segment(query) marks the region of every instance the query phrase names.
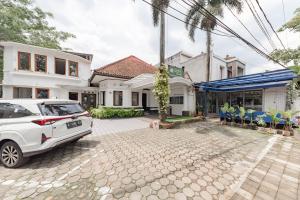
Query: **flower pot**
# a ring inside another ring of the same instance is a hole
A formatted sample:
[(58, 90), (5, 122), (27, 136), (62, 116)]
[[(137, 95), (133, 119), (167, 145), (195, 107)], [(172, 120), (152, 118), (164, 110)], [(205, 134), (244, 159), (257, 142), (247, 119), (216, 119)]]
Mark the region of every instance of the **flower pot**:
[(283, 134), (281, 135), (286, 136), (290, 136), (290, 134), (291, 136), (290, 131), (283, 131)]

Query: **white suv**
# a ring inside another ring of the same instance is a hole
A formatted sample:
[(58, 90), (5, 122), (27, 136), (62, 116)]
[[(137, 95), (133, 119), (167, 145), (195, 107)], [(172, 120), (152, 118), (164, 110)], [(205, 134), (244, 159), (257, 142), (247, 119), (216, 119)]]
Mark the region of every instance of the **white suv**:
[(10, 168), (16, 168), (23, 164), (25, 158), (48, 151), (56, 146), (67, 142), (76, 141), (85, 136), (92, 133), (93, 122), (88, 112), (83, 109), (77, 101), (63, 100), (29, 100), (20, 99), (16, 100), (0, 100), (0, 159), (4, 166)]

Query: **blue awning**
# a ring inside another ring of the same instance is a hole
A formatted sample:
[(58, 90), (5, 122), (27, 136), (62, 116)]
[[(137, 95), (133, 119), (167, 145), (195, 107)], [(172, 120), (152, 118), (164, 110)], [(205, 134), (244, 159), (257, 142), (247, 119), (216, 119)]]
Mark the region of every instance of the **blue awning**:
[(263, 73), (254, 74), (242, 76), (226, 79), (208, 82), (197, 83), (193, 85), (203, 90), (208, 91), (222, 91), (224, 92), (235, 91), (252, 90), (259, 89), (285, 86), (288, 82), (289, 81), (297, 77), (297, 76), (292, 70), (286, 69), (282, 69), (284, 70), (279, 70), (271, 71)]

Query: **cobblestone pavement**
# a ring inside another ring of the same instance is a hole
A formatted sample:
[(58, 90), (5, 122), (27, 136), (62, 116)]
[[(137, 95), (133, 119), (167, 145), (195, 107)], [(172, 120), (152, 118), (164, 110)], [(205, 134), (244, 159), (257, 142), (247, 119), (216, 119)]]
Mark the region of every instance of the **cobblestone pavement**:
[(138, 118), (118, 119), (94, 119), (94, 125), (93, 130), (94, 134), (98, 135), (102, 135), (116, 133), (127, 131), (131, 131), (134, 130), (147, 128), (149, 127), (149, 123), (146, 118), (142, 117)]
[(42, 155), (36, 156), (30, 160), (24, 167), (17, 169), (6, 169), (0, 165), (0, 199), (98, 199), (102, 200), (115, 199), (130, 199), (134, 200), (143, 199), (153, 200), (158, 199), (174, 199), (178, 200), (193, 199), (266, 199), (275, 197), (279, 199), (299, 199), (299, 166), (300, 144), (292, 138), (286, 138), (261, 134), (256, 131), (233, 128), (206, 123), (198, 123), (172, 130), (160, 130), (144, 129), (131, 131), (123, 133), (89, 136), (75, 144), (69, 144)]

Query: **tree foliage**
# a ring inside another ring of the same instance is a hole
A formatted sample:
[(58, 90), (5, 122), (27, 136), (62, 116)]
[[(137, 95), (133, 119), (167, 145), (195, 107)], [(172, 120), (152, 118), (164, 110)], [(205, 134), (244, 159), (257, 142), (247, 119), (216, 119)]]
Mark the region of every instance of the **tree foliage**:
[[(270, 55), (273, 58), (278, 61), (280, 61), (284, 63), (284, 64), (288, 64), (293, 61), (293, 65), (298, 66), (300, 63), (300, 47), (299, 47), (295, 49), (289, 49), (291, 48), (285, 49), (277, 49), (273, 51)], [(279, 33), (281, 31), (287, 30), (296, 32), (300, 32), (300, 8), (297, 8), (295, 12), (295, 16), (289, 21), (285, 24), (279, 29)]]
[(300, 8), (297, 8), (294, 13), (295, 15), (292, 19), (282, 26), (279, 30), (279, 32), (286, 30), (297, 32), (300, 32)]
[(153, 93), (157, 100), (159, 105), (159, 110), (160, 118), (163, 122), (165, 120), (169, 103), (170, 88), (169, 87), (169, 77), (167, 67), (164, 65), (160, 67), (158, 72), (156, 73), (155, 78)]
[(285, 49), (277, 49), (275, 50), (270, 54), (273, 59), (283, 62), (284, 64), (288, 64), (292, 62), (293, 62), (293, 65), (299, 65), (300, 63), (300, 47), (299, 47), (295, 49), (289, 49), (291, 48)]
[(192, 6), (188, 12), (187, 16), (185, 20), (186, 24), (186, 27), (189, 31), (189, 36), (192, 41), (194, 41), (195, 29), (196, 31), (198, 24), (203, 29), (209, 31), (213, 30), (216, 27), (217, 23), (215, 19), (211, 19), (211, 17), (202, 15), (200, 11), (202, 11), (204, 7), (215, 16), (223, 17), (223, 5), (225, 5), (240, 12), (242, 11), (242, 1), (240, 0), (198, 0), (197, 3)]
[(41, 9), (33, 5), (33, 0), (0, 0), (0, 41), (13, 41), (28, 44), (50, 48), (61, 49), (60, 42), (66, 40), (71, 37), (76, 37), (72, 34), (67, 32), (59, 31), (54, 27), (49, 25), (46, 19), (53, 16), (50, 12), (45, 12)]

